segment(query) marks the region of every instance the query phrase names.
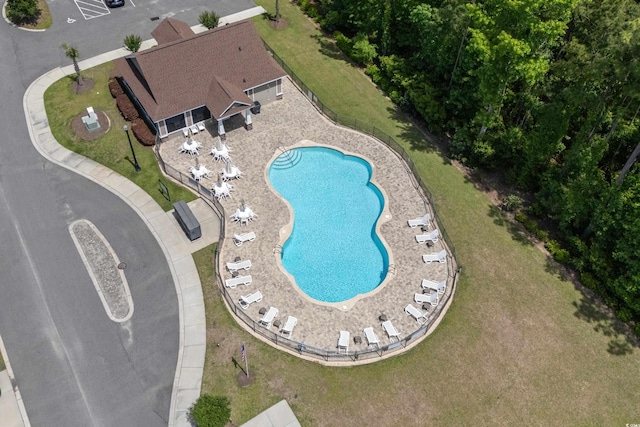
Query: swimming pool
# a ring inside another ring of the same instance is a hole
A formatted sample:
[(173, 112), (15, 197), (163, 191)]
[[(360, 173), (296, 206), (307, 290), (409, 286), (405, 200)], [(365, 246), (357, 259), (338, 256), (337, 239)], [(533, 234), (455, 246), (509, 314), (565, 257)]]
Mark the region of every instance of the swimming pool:
[(313, 299), (325, 302), (341, 302), (371, 291), (377, 287), (386, 277), (389, 261), (388, 253), (376, 232), (376, 224), (384, 207), (384, 197), (378, 188), (370, 182), (371, 174), (371, 165), (361, 158), (344, 154), (336, 150), (323, 147), (303, 147), (292, 149), (276, 158), (269, 167), (268, 175), (271, 185), (292, 207), (294, 215), (293, 231), (284, 244), (281, 253), (282, 265), (294, 278), (300, 289)]

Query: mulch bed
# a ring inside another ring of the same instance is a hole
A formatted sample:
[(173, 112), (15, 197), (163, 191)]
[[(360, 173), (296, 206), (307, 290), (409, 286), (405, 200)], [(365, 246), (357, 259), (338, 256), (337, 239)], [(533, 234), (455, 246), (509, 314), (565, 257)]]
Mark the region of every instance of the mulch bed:
[(271, 19), (270, 22), (270, 27), (274, 29), (279, 30), (285, 29), (288, 25), (287, 21), (281, 17), (277, 23), (275, 19)]
[(81, 139), (87, 141), (95, 139), (105, 134), (109, 129), (110, 125), (110, 121), (106, 113), (100, 110), (95, 110), (95, 112), (98, 117), (98, 123), (100, 124), (100, 128), (93, 131), (92, 132), (88, 131), (86, 127), (82, 121), (82, 117), (87, 116), (86, 110), (84, 110), (76, 116), (71, 122), (71, 127), (75, 134)]
[(78, 85), (77, 80), (74, 80), (71, 84), (71, 90), (76, 94), (81, 94), (86, 93), (92, 89), (93, 89), (94, 85), (95, 84), (93, 79), (89, 78), (83, 78), (83, 83), (82, 85)]
[(238, 372), (237, 377), (237, 382), (238, 386), (242, 388), (250, 386), (254, 381), (255, 377), (251, 372), (248, 377), (242, 369)]

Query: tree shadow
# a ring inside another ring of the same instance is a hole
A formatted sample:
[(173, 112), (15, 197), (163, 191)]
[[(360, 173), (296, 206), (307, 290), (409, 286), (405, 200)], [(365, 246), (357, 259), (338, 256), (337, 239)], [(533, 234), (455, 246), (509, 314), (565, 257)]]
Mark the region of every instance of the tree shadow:
[(451, 164), (450, 160), (446, 155), (445, 145), (442, 140), (428, 130), (425, 124), (420, 121), (420, 118), (414, 117), (403, 111), (396, 105), (392, 107), (388, 107), (387, 110), (391, 119), (396, 123), (396, 127), (400, 129), (399, 138), (409, 143), (412, 150), (428, 153), (435, 153), (440, 156), (444, 164)]
[(319, 47), (319, 52), (323, 55), (335, 60), (342, 61), (352, 66), (356, 65), (351, 61), (349, 57), (342, 52), (335, 43), (328, 39), (326, 35), (322, 34), (315, 34), (310, 36), (313, 39), (318, 43)]
[(578, 318), (592, 325), (594, 331), (602, 334), (610, 339), (607, 348), (607, 352), (612, 355), (621, 356), (632, 354), (634, 350), (639, 345), (638, 340), (628, 326), (616, 319), (612, 312), (599, 298), (595, 297), (593, 293), (577, 283), (576, 287), (582, 292), (582, 297), (580, 301), (572, 303), (576, 309), (574, 315)]
[(568, 272), (566, 268), (556, 261), (555, 261), (551, 255), (547, 254), (545, 269), (546, 272), (552, 274), (560, 280), (565, 282), (570, 280)]
[(505, 228), (510, 233), (513, 240), (524, 246), (533, 246), (534, 243), (529, 235), (524, 228), (517, 223), (509, 219), (501, 209), (493, 204), (488, 204), (488, 216), (493, 219), (493, 223), (498, 226)]

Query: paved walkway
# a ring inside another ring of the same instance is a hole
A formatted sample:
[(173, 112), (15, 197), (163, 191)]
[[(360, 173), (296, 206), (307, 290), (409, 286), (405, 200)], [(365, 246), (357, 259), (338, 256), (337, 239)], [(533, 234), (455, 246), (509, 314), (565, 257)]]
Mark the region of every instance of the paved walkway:
[(286, 400), (282, 400), (273, 406), (258, 415), (240, 426), (241, 427), (300, 427), (301, 425), (295, 416), (288, 403)]
[(20, 427), (25, 426), (18, 403), (18, 394), (14, 393), (9, 375), (7, 371), (8, 370), (0, 371), (0, 412), (2, 420), (2, 427)]
[(0, 353), (5, 363), (6, 369), (0, 372), (0, 424), (4, 427), (30, 427), (30, 423), (25, 409), (19, 389), (15, 383), (12, 368), (1, 336), (0, 338)]

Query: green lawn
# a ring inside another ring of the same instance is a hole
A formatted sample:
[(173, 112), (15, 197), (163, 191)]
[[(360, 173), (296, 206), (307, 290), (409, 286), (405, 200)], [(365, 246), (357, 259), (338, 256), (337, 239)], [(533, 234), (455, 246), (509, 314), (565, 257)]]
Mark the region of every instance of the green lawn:
[(0, 371), (6, 370), (5, 369), (6, 367), (2, 356), (0, 353)]
[[(214, 286), (211, 266), (202, 266), (212, 260), (211, 247), (195, 256), (201, 272), (206, 301), (208, 346), (202, 392), (228, 395), (232, 400), (232, 420), (238, 425), (285, 397), (304, 426), (374, 425), (378, 426), (457, 425), (502, 425), (526, 422), (542, 425), (623, 425), (640, 419), (636, 390), (640, 389), (640, 376), (634, 375), (640, 362), (637, 349), (620, 333), (620, 328), (558, 272), (558, 268), (491, 204), (489, 198), (421, 137), (357, 68), (351, 67), (319, 33), (314, 25), (287, 1), (279, 4), (289, 27), (275, 32), (261, 17), (254, 20), (263, 38), (324, 103), (336, 112), (366, 121), (394, 136), (411, 155), (434, 197), (436, 206), (463, 268), (453, 305), (436, 331), (418, 346), (406, 354), (366, 366), (333, 369), (287, 355), (251, 337), (231, 318)], [(237, 388), (233, 357), (239, 360), (242, 341), (247, 345), (249, 369), (257, 378), (249, 388)], [(273, 3), (260, 0), (256, 3), (273, 13)]]
[[(123, 127), (126, 123), (120, 114), (107, 86), (113, 63), (110, 62), (83, 72), (83, 77), (93, 79), (95, 83), (93, 90), (83, 94), (76, 95), (70, 88), (72, 77), (64, 77), (46, 90), (44, 98), (46, 110), (52, 132), (57, 141), (67, 148), (94, 160), (125, 176), (149, 193), (162, 207), (166, 211), (172, 209), (172, 202), (179, 200), (190, 201), (196, 199), (192, 192), (174, 183), (162, 175), (151, 147), (143, 146), (137, 142), (132, 132), (130, 134), (138, 162), (142, 169), (139, 173), (134, 171), (131, 152)], [(110, 121), (110, 129), (102, 137), (89, 141), (84, 141), (78, 138), (70, 127), (71, 120), (89, 106), (106, 113)], [(167, 201), (159, 191), (158, 180), (162, 180), (167, 185), (172, 201)]]

